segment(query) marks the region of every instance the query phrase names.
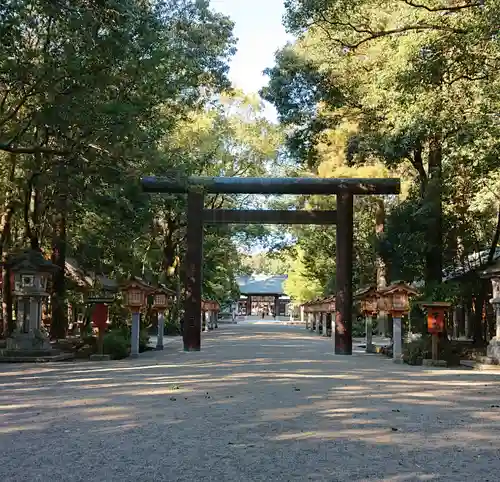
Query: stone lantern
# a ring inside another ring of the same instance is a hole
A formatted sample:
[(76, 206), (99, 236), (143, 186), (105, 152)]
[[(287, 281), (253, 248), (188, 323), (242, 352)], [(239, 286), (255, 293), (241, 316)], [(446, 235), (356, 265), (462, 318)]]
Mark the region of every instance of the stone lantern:
[(500, 258), (491, 266), (486, 269), (481, 273), (481, 277), (491, 280), (492, 290), (492, 297), (490, 301), (494, 309), (496, 326), (495, 335), (489, 342), (487, 349), (487, 353), (488, 361), (495, 364), (500, 364)]
[(49, 297), (47, 285), (52, 276), (59, 268), (50, 261), (45, 259), (41, 251), (29, 249), (11, 256), (6, 261), (5, 266), (9, 268), (13, 275), (14, 280), (13, 295), (18, 301), (18, 307), (15, 330), (7, 342), (7, 350), (50, 350), (51, 348), (48, 338), (41, 328), (42, 310), (42, 302)]
[(393, 321), (393, 361), (397, 363), (402, 363), (402, 342), (403, 338), (402, 327), (402, 317), (408, 314), (410, 309), (409, 302), (411, 297), (420, 293), (402, 281), (397, 281), (378, 292), (379, 297), (378, 304), (379, 310), (391, 313)]
[(131, 352), (130, 356), (136, 359), (139, 355), (140, 318), (140, 313), (142, 308), (147, 305), (147, 298), (156, 290), (140, 278), (132, 277), (121, 286), (125, 306), (131, 311), (132, 315), (131, 340)]
[(376, 320), (378, 311), (379, 297), (375, 286), (369, 286), (358, 290), (355, 294), (355, 299), (358, 299), (360, 303), (360, 309), (365, 319), (366, 343), (365, 351), (369, 353), (373, 352), (373, 344), (372, 340), (373, 330), (373, 324)]
[(164, 335), (165, 317), (165, 311), (172, 303), (174, 293), (166, 288), (165, 286), (162, 285), (153, 292), (153, 297), (152, 310), (156, 312), (158, 316), (157, 342), (156, 349), (159, 350), (163, 350), (164, 346), (163, 339)]

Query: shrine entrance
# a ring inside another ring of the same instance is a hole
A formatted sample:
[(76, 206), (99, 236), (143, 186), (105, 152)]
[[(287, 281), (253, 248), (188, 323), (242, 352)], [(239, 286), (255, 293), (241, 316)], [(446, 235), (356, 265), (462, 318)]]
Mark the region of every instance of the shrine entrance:
[[(203, 235), (203, 224), (310, 224), (327, 225), (336, 224), (336, 283), (335, 354), (352, 355), (352, 303), (353, 299), (352, 282), (353, 240), (353, 195), (383, 195), (398, 194), (400, 190), (400, 179), (373, 179), (295, 178), (249, 178), (227, 177), (191, 177), (180, 179), (146, 177), (141, 179), (143, 190), (150, 193), (172, 193), (187, 194), (187, 238), (183, 342), (185, 351), (200, 351), (201, 344), (202, 313), (201, 309), (202, 293)], [(204, 194), (246, 194), (337, 195), (337, 211), (318, 210), (314, 211), (204, 209)]]

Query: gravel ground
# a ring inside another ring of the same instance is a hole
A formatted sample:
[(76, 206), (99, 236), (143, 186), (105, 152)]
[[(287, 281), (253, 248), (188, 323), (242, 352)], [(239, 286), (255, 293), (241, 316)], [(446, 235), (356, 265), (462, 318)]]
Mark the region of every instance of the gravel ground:
[(182, 353), (180, 342), (169, 344), (164, 352), (147, 352), (137, 360), (102, 363), (17, 364), (0, 366), (0, 480), (12, 482), (135, 481), (346, 481), (413, 481), (500, 481), (500, 374), (400, 366), (380, 356), (356, 353), (351, 357), (333, 356), (331, 342), (296, 326), (243, 324), (225, 326), (204, 335), (202, 353)]

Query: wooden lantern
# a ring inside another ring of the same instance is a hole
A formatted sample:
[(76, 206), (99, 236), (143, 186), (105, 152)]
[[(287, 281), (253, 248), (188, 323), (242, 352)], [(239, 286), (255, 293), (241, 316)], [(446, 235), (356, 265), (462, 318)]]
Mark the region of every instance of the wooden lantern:
[(173, 297), (173, 293), (169, 290), (164, 287), (160, 287), (154, 291), (153, 296), (153, 301), (152, 308), (157, 311), (162, 311), (166, 310), (171, 303)]
[(152, 287), (148, 285), (143, 281), (137, 278), (131, 278), (129, 281), (122, 285), (122, 291), (124, 299), (124, 305), (128, 308), (133, 312), (138, 312), (142, 307), (146, 305), (148, 295), (155, 291)]
[(370, 286), (360, 290), (355, 294), (355, 298), (360, 301), (360, 305), (361, 311), (365, 316), (371, 314), (376, 314), (379, 309), (379, 300), (380, 296), (374, 286)]
[(377, 309), (382, 312), (389, 313), (391, 309), (392, 305), (390, 297), (386, 296), (385, 291), (387, 290), (383, 289), (378, 291), (377, 302)]
[(410, 309), (409, 302), (411, 296), (419, 295), (417, 291), (403, 282), (399, 281), (392, 284), (380, 292), (379, 293), (383, 302), (381, 304), (379, 300), (379, 308), (382, 304), (384, 311), (390, 312), (393, 316), (398, 317), (408, 313)]

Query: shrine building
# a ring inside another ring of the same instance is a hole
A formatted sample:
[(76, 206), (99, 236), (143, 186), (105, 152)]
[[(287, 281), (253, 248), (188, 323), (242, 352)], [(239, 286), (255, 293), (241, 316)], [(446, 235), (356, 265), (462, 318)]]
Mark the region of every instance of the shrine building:
[(238, 310), (239, 314), (244, 315), (260, 316), (263, 312), (265, 316), (271, 316), (275, 313), (279, 316), (289, 316), (290, 297), (286, 295), (283, 285), (287, 278), (287, 275), (249, 275), (237, 277), (236, 280), (240, 290), (241, 295), (238, 304)]

